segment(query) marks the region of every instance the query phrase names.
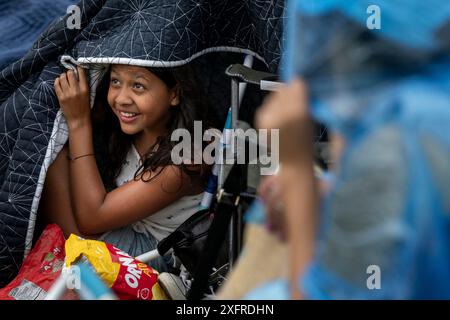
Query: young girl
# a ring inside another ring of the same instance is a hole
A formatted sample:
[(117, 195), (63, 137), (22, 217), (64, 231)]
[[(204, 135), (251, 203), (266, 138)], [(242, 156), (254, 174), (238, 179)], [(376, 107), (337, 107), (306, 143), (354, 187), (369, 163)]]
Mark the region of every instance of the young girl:
[[(57, 223), (67, 236), (73, 233), (90, 238), (97, 238), (114, 245), (134, 256), (154, 249), (159, 241), (167, 236), (195, 212), (201, 199), (205, 174), (202, 166), (173, 165), (171, 158), (171, 149), (177, 142), (170, 141), (171, 131), (182, 127), (193, 133), (194, 120), (203, 121), (206, 114), (205, 103), (195, 86), (195, 82), (190, 76), (188, 69), (155, 69), (125, 65), (112, 65), (109, 76), (109, 86), (106, 99), (112, 113), (108, 111), (112, 121), (106, 125), (109, 140), (106, 146), (105, 169), (100, 173), (95, 157), (88, 84), (84, 68), (78, 68), (78, 76), (72, 71), (68, 71), (55, 80), (54, 88), (69, 129), (69, 142), (48, 170), (40, 207), (49, 222)], [(152, 266), (159, 271), (167, 271), (171, 259), (165, 258), (153, 261)]]

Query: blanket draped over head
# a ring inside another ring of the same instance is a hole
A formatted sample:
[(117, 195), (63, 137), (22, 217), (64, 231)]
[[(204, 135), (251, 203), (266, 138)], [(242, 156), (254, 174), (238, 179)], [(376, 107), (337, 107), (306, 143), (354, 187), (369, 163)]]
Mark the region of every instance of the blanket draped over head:
[[(168, 67), (186, 64), (200, 57), (211, 61), (203, 62), (205, 74), (201, 74), (206, 86), (214, 86), (224, 70), (213, 53), (231, 56), (242, 64), (244, 53), (253, 55), (265, 70), (277, 72), (281, 54), (284, 11), (284, 1), (268, 0), (82, 0), (78, 4), (81, 26), (76, 29), (76, 11), (53, 22), (34, 44), (31, 50), (21, 59), (1, 70), (0, 78), (0, 288), (9, 282), (15, 275), (32, 245), (38, 206), (47, 170), (67, 140), (67, 127), (53, 89), (53, 81), (64, 69), (76, 63), (89, 67), (91, 89), (95, 89), (95, 85), (103, 73), (97, 71), (112, 63)], [(227, 105), (222, 102), (214, 105), (220, 115), (226, 113)], [(229, 98), (228, 82), (221, 85), (220, 90)], [(223, 58), (227, 63), (233, 59)]]
[(0, 1), (0, 70), (22, 57), (29, 49), (36, 39), (45, 29), (50, 22), (66, 12), (68, 7), (79, 1), (73, 0), (42, 0), (38, 1), (30, 0), (22, 0), (20, 1)]

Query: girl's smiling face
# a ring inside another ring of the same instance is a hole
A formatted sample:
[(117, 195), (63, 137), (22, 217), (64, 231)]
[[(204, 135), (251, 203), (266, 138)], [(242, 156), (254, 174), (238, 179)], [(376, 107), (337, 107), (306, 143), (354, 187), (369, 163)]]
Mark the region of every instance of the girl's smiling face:
[(170, 116), (169, 108), (179, 103), (179, 99), (175, 89), (171, 89), (159, 78), (150, 71), (143, 67), (124, 65), (113, 65), (111, 68), (111, 75), (107, 99), (110, 106), (119, 120), (122, 131), (127, 134), (132, 135), (140, 133), (150, 133), (152, 136), (163, 133)]

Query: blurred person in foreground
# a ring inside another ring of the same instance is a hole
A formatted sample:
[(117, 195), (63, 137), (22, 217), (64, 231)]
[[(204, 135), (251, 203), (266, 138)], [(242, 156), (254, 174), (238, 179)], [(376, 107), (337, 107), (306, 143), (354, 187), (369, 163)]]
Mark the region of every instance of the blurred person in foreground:
[[(443, 0), (421, 1), (417, 0), (399, 1), (292, 0), (288, 8), (288, 43), (283, 76), (288, 84), (268, 99), (256, 117), (259, 128), (280, 128), (280, 176), (270, 181), (271, 189), (278, 189), (277, 196), (267, 196), (267, 186), (261, 188), (275, 231), (284, 233), (290, 252), (290, 273), (288, 279), (271, 281), (247, 294), (248, 299), (450, 299), (450, 160), (450, 2)], [(340, 137), (341, 152), (337, 153), (338, 162), (329, 191), (319, 200), (313, 169), (311, 117), (321, 121)]]

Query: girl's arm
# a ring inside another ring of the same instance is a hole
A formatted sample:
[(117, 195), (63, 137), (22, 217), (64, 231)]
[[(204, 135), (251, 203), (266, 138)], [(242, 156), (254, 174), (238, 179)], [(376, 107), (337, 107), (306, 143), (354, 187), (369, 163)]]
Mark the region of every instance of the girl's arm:
[(90, 117), (89, 94), (89, 89), (84, 69), (78, 67), (79, 81), (73, 71), (68, 71), (55, 80), (55, 90), (69, 127), (69, 149), (71, 159), (70, 164), (70, 184), (72, 203), (76, 221), (80, 232), (87, 235), (91, 235), (100, 233), (124, 226), (142, 219), (154, 213), (187, 194), (190, 184), (190, 179), (175, 166), (170, 166), (163, 169), (161, 173), (150, 182), (136, 181), (131, 181), (109, 193), (106, 191), (97, 166), (94, 155), (92, 129)]

